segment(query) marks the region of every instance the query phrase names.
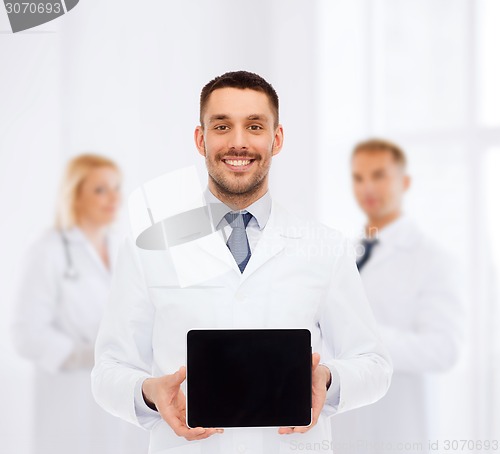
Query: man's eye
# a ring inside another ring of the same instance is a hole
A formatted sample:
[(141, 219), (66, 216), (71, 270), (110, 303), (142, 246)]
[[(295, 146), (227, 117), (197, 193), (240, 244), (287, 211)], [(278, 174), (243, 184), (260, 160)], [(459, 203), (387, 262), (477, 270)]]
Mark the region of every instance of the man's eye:
[(228, 126), (224, 125), (218, 125), (220, 126), (216, 126), (214, 129), (221, 131), (224, 131), (229, 129)]
[(249, 128), (252, 130), (262, 130), (263, 128), (259, 125), (251, 125)]

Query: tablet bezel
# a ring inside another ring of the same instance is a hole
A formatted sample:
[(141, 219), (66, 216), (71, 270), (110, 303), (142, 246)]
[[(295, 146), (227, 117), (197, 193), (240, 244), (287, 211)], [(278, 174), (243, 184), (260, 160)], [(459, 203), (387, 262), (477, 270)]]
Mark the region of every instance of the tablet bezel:
[[(192, 329), (187, 332), (186, 341), (186, 420), (186, 424), (189, 428), (193, 428), (189, 423), (189, 358), (188, 358), (190, 347), (190, 337), (200, 332), (206, 333), (213, 332), (232, 332), (236, 333), (244, 331), (246, 332), (253, 331), (257, 333), (263, 331), (268, 332), (287, 332), (290, 334), (301, 332), (307, 332), (308, 344), (308, 350), (310, 354), (309, 369), (310, 373), (308, 379), (310, 392), (309, 397), (310, 407), (310, 417), (308, 425), (301, 424), (300, 427), (307, 427), (311, 425), (312, 421), (312, 356), (311, 333), (309, 329), (305, 328), (290, 328), (276, 329), (272, 328), (268, 329), (232, 329)], [(260, 425), (240, 426), (228, 425), (216, 426), (216, 428), (228, 429), (247, 428), (252, 428), (295, 427), (290, 425)], [(208, 428), (215, 427), (215, 426), (206, 425), (204, 427)]]

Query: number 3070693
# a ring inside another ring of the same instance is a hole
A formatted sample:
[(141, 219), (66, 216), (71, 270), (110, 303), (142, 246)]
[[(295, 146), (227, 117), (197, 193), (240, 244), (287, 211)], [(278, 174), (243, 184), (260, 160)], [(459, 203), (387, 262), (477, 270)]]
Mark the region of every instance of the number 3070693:
[(7, 3), (5, 4), (8, 14), (41, 14), (45, 13), (50, 14), (57, 14), (62, 12), (61, 3), (41, 3), (19, 2), (15, 2), (11, 3)]

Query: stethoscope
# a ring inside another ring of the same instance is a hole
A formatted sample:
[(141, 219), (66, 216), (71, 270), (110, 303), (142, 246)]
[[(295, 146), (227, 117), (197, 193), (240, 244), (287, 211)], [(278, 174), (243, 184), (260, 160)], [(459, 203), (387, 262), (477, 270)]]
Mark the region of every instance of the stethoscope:
[(74, 281), (78, 279), (78, 273), (74, 265), (72, 258), (68, 239), (64, 231), (60, 230), (60, 233), (63, 244), (66, 262), (66, 268), (63, 276), (66, 279)]

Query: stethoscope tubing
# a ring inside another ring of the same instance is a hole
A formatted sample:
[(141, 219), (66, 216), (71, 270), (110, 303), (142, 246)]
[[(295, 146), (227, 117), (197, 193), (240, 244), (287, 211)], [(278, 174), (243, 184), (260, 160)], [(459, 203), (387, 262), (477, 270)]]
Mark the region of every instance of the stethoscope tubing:
[(69, 241), (67, 237), (65, 232), (61, 229), (59, 232), (62, 240), (64, 251), (66, 263), (66, 268), (64, 274), (64, 278), (70, 280), (74, 280), (78, 279), (78, 273), (74, 265), (73, 260), (70, 249)]

